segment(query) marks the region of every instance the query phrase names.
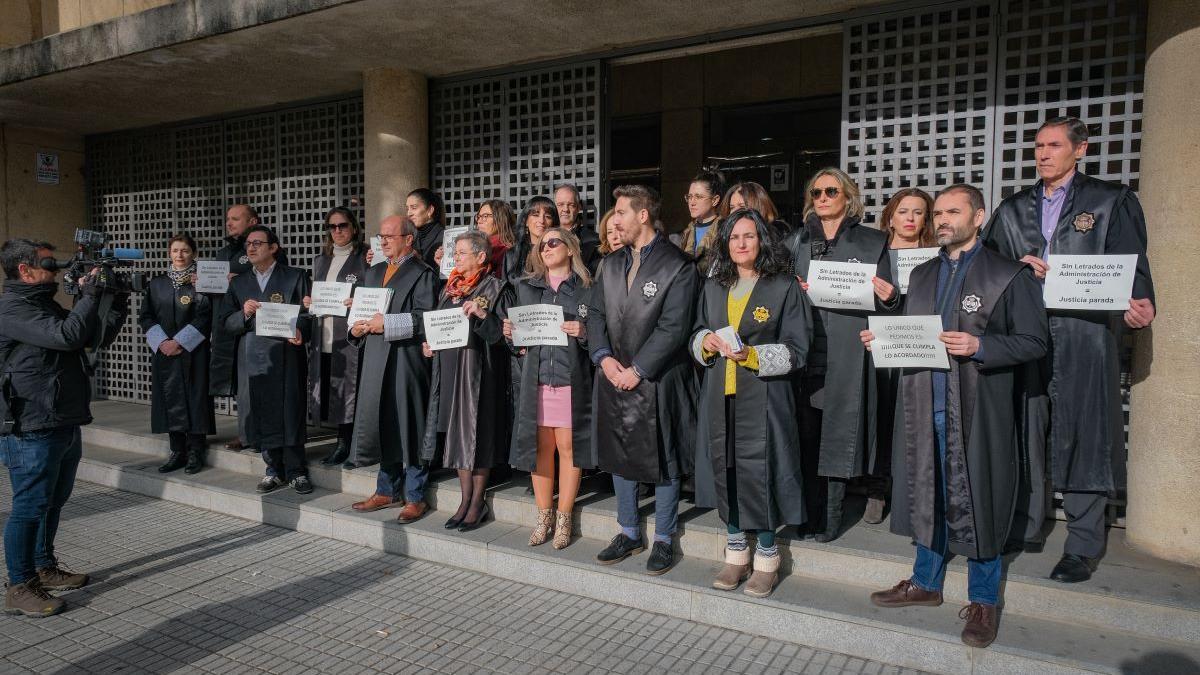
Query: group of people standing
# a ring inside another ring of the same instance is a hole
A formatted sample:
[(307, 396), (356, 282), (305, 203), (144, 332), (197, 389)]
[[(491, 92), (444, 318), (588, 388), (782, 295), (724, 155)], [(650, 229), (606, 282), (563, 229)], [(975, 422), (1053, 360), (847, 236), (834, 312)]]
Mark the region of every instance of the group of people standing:
[[(1003, 552), (1041, 537), (1049, 493), (1061, 490), (1068, 519), (1066, 551), (1050, 576), (1065, 583), (1086, 580), (1103, 552), (1105, 497), (1112, 490), (1111, 453), (1122, 440), (1117, 349), (1122, 329), (1146, 327), (1155, 317), (1144, 218), (1131, 190), (1080, 174), (1074, 165), (1087, 151), (1087, 125), (1070, 117), (1044, 123), (1035, 140), (1039, 182), (1004, 201), (990, 217), (979, 189), (959, 183), (932, 196), (915, 187), (897, 191), (883, 211), (879, 229), (866, 225), (858, 186), (836, 167), (818, 171), (805, 189), (804, 223), (782, 222), (766, 190), (748, 181), (727, 187), (718, 172), (700, 172), (684, 197), (693, 221), (676, 237), (664, 234), (657, 192), (641, 185), (620, 186), (594, 230), (583, 226), (583, 202), (576, 187), (560, 185), (551, 197), (533, 197), (518, 214), (502, 199), (480, 203), (472, 227), (443, 246), (445, 211), (438, 194), (423, 188), (409, 194), (405, 211), (378, 224), (382, 262), (374, 260), (353, 212), (336, 207), (326, 217), (325, 246), (307, 271), (288, 266), (274, 231), (257, 223), (252, 207), (236, 204), (227, 215), (231, 283), (225, 296), (203, 296), (191, 287), (195, 244), (184, 234), (170, 240), (171, 271), (153, 282), (140, 318), (154, 356), (154, 428), (171, 434), (172, 456), (162, 470), (199, 470), (204, 436), (213, 432), (211, 397), (237, 391), (241, 444), (261, 450), (267, 467), (258, 491), (311, 491), (303, 454), (306, 421), (337, 428), (338, 444), (323, 463), (379, 467), (376, 493), (353, 506), (361, 512), (399, 506), (401, 523), (424, 517), (430, 467), (455, 469), (462, 499), (444, 527), (467, 532), (490, 517), (485, 491), (492, 469), (509, 466), (530, 473), (538, 515), (528, 543), (569, 546), (575, 498), (584, 470), (611, 473), (620, 530), (596, 558), (611, 565), (650, 548), (646, 573), (663, 574), (673, 566), (680, 494), (690, 477), (698, 507), (716, 509), (728, 530), (725, 563), (712, 585), (763, 598), (779, 579), (778, 531), (788, 525), (820, 543), (840, 536), (847, 487), (859, 480), (869, 496), (865, 520), (881, 523), (890, 500), (892, 530), (912, 538), (917, 550), (912, 577), (871, 597), (879, 606), (938, 605), (947, 561), (955, 554), (969, 558), (970, 595), (963, 641), (985, 647), (996, 635)], [(1137, 281), (1126, 313), (1046, 311), (1040, 285), (1052, 254), (1138, 254)], [(264, 301), (310, 306), (312, 281), (339, 281), (392, 291), (387, 309), (367, 321), (306, 315), (291, 339), (256, 337), (254, 315)], [(940, 315), (950, 369), (875, 369), (868, 314)], [(814, 260), (874, 264), (874, 312), (813, 307), (806, 280)], [(555, 304), (563, 311), (566, 345), (514, 347), (510, 307)], [(470, 328), (466, 346), (433, 351), (424, 335), (423, 314), (450, 308), (464, 313)], [(938, 255), (912, 271), (906, 295), (900, 291), (896, 249), (935, 246)], [(637, 508), (641, 483), (654, 486), (653, 532), (643, 532)], [(454, 260), (447, 279), (438, 273), (445, 255)]]

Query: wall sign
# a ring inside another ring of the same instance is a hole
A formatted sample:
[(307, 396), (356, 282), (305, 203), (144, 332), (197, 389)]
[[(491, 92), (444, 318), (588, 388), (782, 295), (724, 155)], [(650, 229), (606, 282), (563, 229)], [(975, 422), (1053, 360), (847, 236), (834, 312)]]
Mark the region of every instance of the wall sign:
[(40, 184), (58, 185), (60, 181), (59, 156), (57, 153), (36, 152), (36, 182)]

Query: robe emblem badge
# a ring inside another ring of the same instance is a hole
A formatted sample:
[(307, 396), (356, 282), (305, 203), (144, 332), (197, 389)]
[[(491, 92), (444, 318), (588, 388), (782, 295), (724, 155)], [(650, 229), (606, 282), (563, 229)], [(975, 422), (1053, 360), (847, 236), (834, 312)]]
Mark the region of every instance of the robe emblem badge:
[(1089, 212), (1081, 212), (1074, 218), (1073, 225), (1075, 230), (1080, 233), (1086, 233), (1092, 230), (1095, 224), (1095, 215)]
[(284, 300), (282, 293), (275, 292), (277, 293), (272, 293), (270, 297), (270, 301), (274, 303), (282, 303)]
[(642, 290), (644, 297), (648, 298), (652, 298), (656, 296), (658, 289), (657, 284), (652, 281), (648, 281), (643, 285)]
[(861, 261), (857, 258), (852, 257), (847, 260), (847, 262), (852, 263), (861, 263)]
[(963, 311), (969, 314), (977, 312), (982, 306), (982, 300), (978, 295), (970, 294), (963, 297), (961, 305)]
[(181, 295), (179, 299), (180, 304), (186, 306), (190, 304), (192, 300), (191, 296), (187, 295)]
[(580, 319), (586, 319), (588, 311), (587, 304), (579, 304), (577, 308), (577, 314)]
[(753, 311), (753, 319), (759, 323), (765, 323), (770, 317), (769, 310), (763, 306), (758, 306)]
[(245, 264), (249, 263), (249, 259), (247, 255), (241, 255), (239, 259), (239, 263), (241, 264)]
[(489, 305), (489, 301), (487, 297), (482, 295), (475, 298), (474, 299), (476, 306), (483, 310), (487, 310)]
[(353, 284), (357, 283), (358, 279), (356, 274), (349, 274), (345, 276), (345, 282)]

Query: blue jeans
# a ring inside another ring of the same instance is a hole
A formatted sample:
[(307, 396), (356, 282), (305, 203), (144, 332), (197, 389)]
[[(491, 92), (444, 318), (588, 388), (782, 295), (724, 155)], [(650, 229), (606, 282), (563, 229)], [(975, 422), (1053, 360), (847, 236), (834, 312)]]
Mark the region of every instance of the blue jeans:
[[(677, 477), (655, 485), (655, 540), (668, 541), (676, 531), (678, 519), (677, 515), (680, 489), (680, 481)], [(638, 482), (628, 480), (614, 474), (613, 478), (614, 488), (618, 502), (618, 523), (623, 529), (640, 530), (638, 514)]]
[(8, 469), (13, 493), (11, 510), (4, 532), (4, 546), (9, 584), (20, 584), (37, 576), (37, 569), (55, 566), (54, 541), (59, 524), (62, 508), (71, 494), (81, 454), (81, 434), (78, 425), (40, 431), (0, 436), (0, 457)]
[[(944, 473), (946, 450), (946, 434), (945, 411), (934, 412), (934, 424), (938, 456), (938, 468), (936, 476), (938, 494), (934, 517), (935, 533), (932, 548), (916, 543), (917, 551), (911, 583), (926, 591), (942, 591), (947, 564), (954, 556), (948, 552), (948, 530), (945, 519), (946, 491)], [(968, 593), (970, 601), (995, 606), (998, 600), (1002, 569), (1001, 557), (997, 556), (989, 559), (968, 559)]]
[(405, 502), (423, 502), (428, 479), (428, 469), (422, 466), (412, 465), (405, 467), (398, 465), (385, 467), (382, 465), (377, 474), (376, 493), (393, 498), (403, 489)]

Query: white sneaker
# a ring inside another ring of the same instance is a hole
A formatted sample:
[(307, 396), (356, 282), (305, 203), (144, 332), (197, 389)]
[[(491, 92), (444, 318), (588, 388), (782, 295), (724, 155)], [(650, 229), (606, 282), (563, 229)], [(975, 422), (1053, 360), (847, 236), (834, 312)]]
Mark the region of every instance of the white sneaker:
[(258, 493), (268, 493), (277, 489), (283, 486), (284, 482), (275, 476), (264, 476), (264, 477), (255, 488)]

